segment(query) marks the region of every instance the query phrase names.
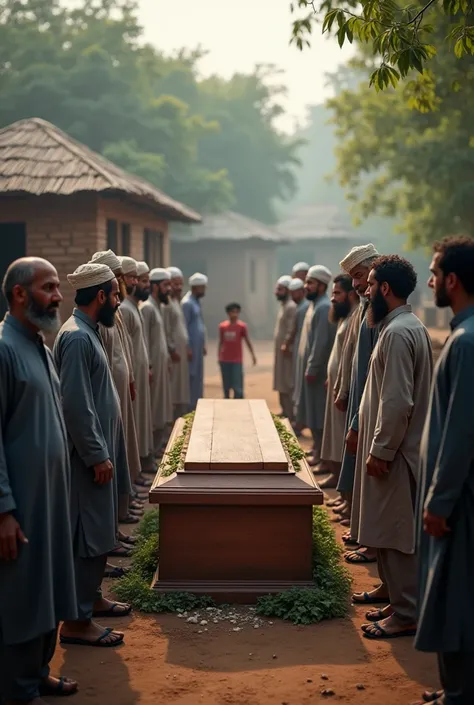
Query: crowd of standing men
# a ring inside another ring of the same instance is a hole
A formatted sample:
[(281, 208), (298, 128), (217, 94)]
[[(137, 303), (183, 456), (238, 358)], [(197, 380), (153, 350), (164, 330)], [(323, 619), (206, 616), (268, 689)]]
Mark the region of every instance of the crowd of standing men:
[(338, 496), (327, 503), (334, 509), (334, 518), (349, 530), (342, 537), (348, 549), (344, 559), (351, 564), (377, 563), (380, 583), (375, 589), (353, 595), (353, 603), (371, 606), (361, 627), (364, 638), (375, 640), (414, 636), (417, 650), (437, 653), (442, 690), (423, 694), (423, 701), (443, 705), (472, 705), (474, 701), (474, 603), (472, 598), (474, 537), (474, 422), (469, 410), (474, 381), (474, 239), (453, 237), (434, 244), (429, 281), (437, 307), (452, 307), (451, 333), (434, 368), (430, 335), (407, 302), (418, 282), (412, 263), (396, 255), (381, 256), (372, 244), (354, 247), (340, 263), (343, 272), (333, 279), (331, 300), (327, 294), (333, 276), (325, 266), (297, 263), (291, 276), (281, 276), (274, 291), (281, 305), (275, 332), (274, 388), (280, 395), (281, 415), (290, 419), (297, 435), (309, 428), (313, 440), (308, 462), (316, 474), (325, 474), (320, 487), (338, 489)]
[[(0, 327), (0, 698), (2, 705), (26, 703), (42, 704), (41, 696), (73, 694), (79, 686), (73, 679), (51, 677), (49, 667), (59, 634), (60, 643), (109, 648), (123, 643), (124, 633), (102, 625), (102, 619), (116, 619), (130, 614), (131, 606), (104, 599), (100, 587), (105, 574), (118, 569), (107, 565), (108, 556), (127, 556), (135, 539), (121, 532), (120, 525), (137, 523), (144, 511), (143, 502), (164, 450), (172, 421), (196, 407), (197, 400), (203, 396), (203, 360), (206, 353), (206, 335), (199, 302), (206, 292), (207, 278), (199, 273), (189, 278), (190, 291), (183, 297), (183, 276), (179, 268), (149, 269), (147, 263), (116, 255), (110, 250), (97, 253), (67, 278), (75, 293), (75, 307), (69, 319), (61, 326), (59, 308), (62, 299), (58, 274), (50, 262), (39, 258), (24, 258), (9, 265), (2, 287), (10, 309)], [(57, 333), (52, 352), (45, 344), (45, 335)]]

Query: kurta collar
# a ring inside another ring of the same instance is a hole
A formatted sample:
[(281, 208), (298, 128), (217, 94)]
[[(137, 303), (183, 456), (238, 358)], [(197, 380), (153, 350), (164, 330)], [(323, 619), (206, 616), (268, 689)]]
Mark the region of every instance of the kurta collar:
[(9, 313), (7, 313), (4, 319), (4, 323), (10, 326), (22, 335), (33, 342), (37, 343), (44, 342), (44, 340), (40, 332), (35, 332), (30, 329), (23, 324), (20, 320), (13, 316)]
[(98, 323), (93, 320), (92, 318), (82, 311), (75, 307), (73, 311), (73, 316), (80, 319), (92, 328), (96, 333), (99, 330)]
[(450, 326), (452, 330), (453, 330), (466, 320), (468, 318), (474, 315), (474, 306), (470, 305), (472, 306), (468, 306), (451, 319)]
[(409, 303), (398, 307), (392, 311), (384, 318), (382, 322), (382, 326), (385, 327), (393, 320), (399, 315), (406, 313), (412, 313), (412, 307)]

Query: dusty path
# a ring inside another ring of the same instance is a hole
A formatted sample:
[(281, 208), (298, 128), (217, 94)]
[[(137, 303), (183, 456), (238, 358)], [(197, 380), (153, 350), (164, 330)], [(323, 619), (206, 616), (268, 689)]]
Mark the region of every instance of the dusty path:
[[(389, 642), (369, 642), (362, 638), (359, 627), (363, 620), (365, 608), (353, 608), (348, 619), (331, 621), (308, 627), (299, 627), (276, 621), (259, 629), (245, 627), (236, 634), (229, 624), (210, 624), (208, 632), (198, 633), (202, 628), (170, 615), (152, 617), (137, 615), (110, 623), (126, 632), (126, 643), (118, 649), (99, 649), (79, 647), (58, 648), (53, 664), (54, 671), (80, 680), (81, 692), (73, 698), (74, 705), (129, 705), (134, 702), (149, 705), (304, 705), (326, 702), (339, 702), (351, 705), (407, 705), (417, 699), (424, 687), (438, 685), (434, 658), (414, 652), (410, 638)], [(247, 370), (246, 391), (249, 397), (266, 399), (273, 410), (277, 409), (276, 397), (271, 391), (271, 345), (258, 344), (259, 365), (253, 370)], [(372, 566), (352, 567), (355, 591), (369, 589), (376, 583), (376, 572)], [(207, 363), (207, 396), (220, 396), (220, 382), (212, 348)], [(320, 694), (326, 687), (336, 694), (330, 698)]]

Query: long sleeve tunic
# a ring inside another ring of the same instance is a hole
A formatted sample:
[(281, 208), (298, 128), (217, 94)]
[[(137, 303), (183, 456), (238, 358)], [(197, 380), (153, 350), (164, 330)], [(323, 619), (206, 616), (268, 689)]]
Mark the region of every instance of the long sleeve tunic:
[[(451, 323), (452, 332), (437, 362), (431, 393), (431, 399), (421, 444), (420, 487), (418, 498), (418, 547), (420, 571), (419, 582), (419, 609), (418, 628), (415, 645), (419, 650), (431, 652), (447, 652), (474, 651), (474, 611), (472, 607), (474, 575), (474, 431), (472, 412), (472, 401), (474, 386), (474, 305), (455, 315)], [(423, 529), (423, 512), (425, 508), (435, 515), (446, 517), (450, 532), (442, 538), (430, 537)]]
[(170, 360), (163, 319), (159, 304), (152, 296), (139, 307), (143, 321), (145, 338), (152, 373), (151, 392), (152, 427), (154, 431), (162, 431), (173, 419), (173, 409), (171, 391)]
[(296, 319), (296, 303), (289, 299), (280, 305), (275, 327), (274, 336), (274, 368), (273, 389), (281, 393), (289, 393), (293, 394), (294, 382), (293, 351), (291, 346), (289, 354), (284, 354), (281, 349), (283, 343), (292, 346), (294, 335), (294, 330)]
[(181, 305), (179, 300), (172, 298), (167, 306), (164, 308), (163, 315), (168, 344), (169, 349), (177, 353), (180, 357), (179, 362), (173, 362), (171, 373), (172, 400), (174, 405), (188, 406), (190, 402), (188, 348), (189, 344), (186, 323)]
[(59, 382), (50, 353), (39, 336), (33, 333), (8, 313), (0, 329), (0, 513), (12, 512), (28, 540), (28, 544), (20, 545), (18, 559), (0, 562), (0, 631), (4, 644), (24, 643), (55, 629), (60, 621), (77, 618), (71, 526), (69, 509), (70, 469), (66, 430), (60, 402)]
[[(117, 514), (117, 477), (126, 474), (122, 465), (126, 459), (126, 452), (119, 398), (113, 380), (106, 355), (96, 323), (82, 311), (74, 309), (73, 314), (62, 327), (56, 339), (53, 352), (60, 379), (62, 405), (68, 434), (72, 473), (71, 506), (71, 518), (75, 543), (79, 556), (84, 558), (100, 556), (107, 553), (114, 548), (116, 542)], [(101, 463), (109, 459), (114, 467), (114, 478), (104, 486), (95, 482), (94, 465)]]
[(192, 354), (192, 358), (189, 364), (190, 394), (190, 406), (191, 410), (196, 409), (197, 401), (204, 396), (204, 353), (206, 341), (206, 329), (204, 324), (200, 302), (189, 292), (184, 298), (182, 304), (182, 308), (184, 316), (186, 322), (189, 344)]

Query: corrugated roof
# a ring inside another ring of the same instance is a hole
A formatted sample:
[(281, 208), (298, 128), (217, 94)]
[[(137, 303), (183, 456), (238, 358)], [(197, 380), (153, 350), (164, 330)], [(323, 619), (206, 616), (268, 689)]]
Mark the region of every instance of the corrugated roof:
[(171, 230), (171, 237), (174, 242), (195, 242), (211, 240), (231, 240), (238, 241), (255, 239), (268, 242), (279, 243), (283, 241), (282, 235), (277, 231), (264, 224), (232, 211), (228, 211), (220, 214), (203, 216), (202, 224), (184, 229), (174, 225)]
[(52, 124), (39, 118), (32, 118), (16, 122), (0, 130), (0, 193), (25, 193), (38, 196), (49, 194), (68, 196), (79, 192), (116, 193), (126, 194), (147, 201), (168, 219), (195, 223), (201, 220), (198, 213), (170, 197), (146, 181), (125, 171), (110, 161), (81, 144)]

